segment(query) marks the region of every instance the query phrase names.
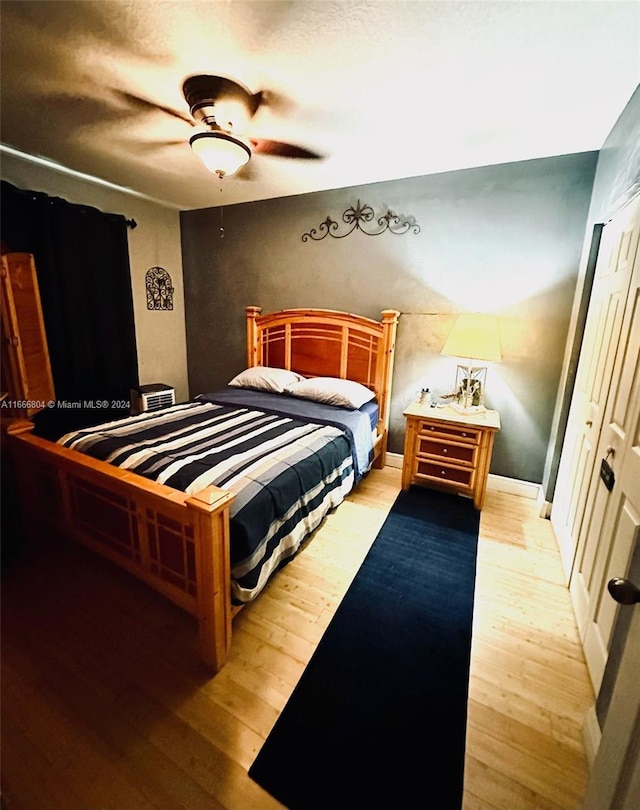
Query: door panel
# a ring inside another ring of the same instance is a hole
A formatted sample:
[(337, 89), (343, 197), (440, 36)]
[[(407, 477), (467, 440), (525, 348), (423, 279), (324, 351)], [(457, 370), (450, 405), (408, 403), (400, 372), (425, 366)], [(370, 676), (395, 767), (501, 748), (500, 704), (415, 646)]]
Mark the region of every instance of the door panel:
[(637, 810), (640, 791), (640, 691), (638, 687), (638, 673), (640, 669), (640, 605), (619, 608), (634, 611), (618, 673), (611, 703), (602, 732), (602, 736), (594, 764), (591, 770), (583, 810)]
[(629, 301), (631, 325), (629, 331), (629, 339), (624, 350), (625, 355), (622, 365), (620, 376), (614, 391), (612, 392), (613, 400), (611, 422), (611, 427), (621, 435), (624, 431), (622, 426), (629, 423), (629, 413), (632, 406), (634, 393), (640, 385), (640, 377), (638, 367), (638, 357), (640, 353), (640, 290), (636, 287), (630, 291)]
[(594, 471), (601, 461), (595, 452), (600, 438), (612, 378), (614, 365), (618, 351), (626, 299), (638, 241), (638, 203), (632, 205), (604, 227), (602, 235), (572, 401), (569, 412), (551, 515), (551, 520), (558, 542), (566, 577), (569, 582), (573, 571), (580, 534), (585, 530), (584, 523), (588, 500), (593, 497)]
[[(559, 470), (551, 517), (552, 524), (558, 541), (567, 578), (569, 578), (574, 559), (576, 543), (573, 538), (577, 538), (586, 500), (595, 450), (594, 444), (588, 428), (582, 428), (587, 419), (574, 413), (572, 418), (570, 414)], [(557, 504), (562, 504), (562, 509), (558, 508)]]
[(606, 583), (621, 571), (626, 575), (630, 558), (640, 534), (640, 514), (633, 504), (624, 495), (618, 500), (616, 513), (611, 515), (609, 520), (603, 521), (601, 534), (597, 544), (600, 554), (596, 556), (591, 578), (585, 595), (578, 596), (587, 603), (588, 614), (585, 621), (583, 638), (585, 654), (594, 688), (599, 689), (603, 676), (614, 624), (619, 608), (606, 592)]
[[(609, 296), (612, 324), (619, 319), (613, 316), (614, 309), (620, 313), (618, 327), (611, 332), (611, 346), (607, 351), (613, 354), (607, 397), (602, 390), (599, 405), (602, 409), (601, 428), (592, 468), (583, 517), (580, 527), (570, 581), (570, 589), (590, 674), (596, 693), (601, 684), (618, 607), (607, 594), (606, 583), (614, 576), (625, 576), (631, 559), (631, 554), (640, 534), (640, 260), (638, 253), (638, 236), (640, 232), (640, 205), (634, 204), (611, 223), (618, 228), (617, 267), (609, 276), (616, 279)], [(600, 476), (601, 459), (606, 459), (614, 472), (615, 480), (611, 492), (606, 488)], [(619, 289), (621, 281), (627, 289)]]

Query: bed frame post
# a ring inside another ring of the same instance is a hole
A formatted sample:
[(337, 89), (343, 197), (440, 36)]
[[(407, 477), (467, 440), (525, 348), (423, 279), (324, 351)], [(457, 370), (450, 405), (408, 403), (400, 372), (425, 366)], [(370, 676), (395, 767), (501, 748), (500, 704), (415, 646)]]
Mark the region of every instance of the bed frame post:
[(247, 354), (247, 367), (250, 368), (259, 365), (257, 331), (257, 325), (256, 320), (262, 311), (262, 308), (257, 306), (248, 306), (245, 308), (246, 318)]
[(9, 439), (6, 448), (2, 447), (8, 454), (11, 466), (11, 473), (15, 478), (17, 485), (17, 489), (20, 514), (20, 525), (27, 542), (32, 542), (38, 539), (37, 529), (40, 521), (39, 510), (33, 493), (32, 468), (20, 453), (15, 451), (14, 437), (31, 434), (36, 426), (31, 420), (23, 418), (11, 421), (4, 429)]
[(187, 499), (185, 505), (196, 512), (195, 528), (198, 552), (196, 563), (197, 599), (199, 638), (201, 659), (216, 673), (223, 667), (227, 659), (231, 640), (231, 625), (232, 613), (230, 591), (229, 505), (234, 495), (211, 485)]
[(382, 355), (380, 359), (380, 389), (386, 393), (379, 403), (380, 405), (379, 423), (384, 429), (383, 445), (373, 464), (374, 468), (382, 469), (385, 465), (389, 430), (393, 365), (396, 339), (397, 325), (400, 312), (396, 310), (382, 310), (382, 325), (383, 329), (382, 344)]

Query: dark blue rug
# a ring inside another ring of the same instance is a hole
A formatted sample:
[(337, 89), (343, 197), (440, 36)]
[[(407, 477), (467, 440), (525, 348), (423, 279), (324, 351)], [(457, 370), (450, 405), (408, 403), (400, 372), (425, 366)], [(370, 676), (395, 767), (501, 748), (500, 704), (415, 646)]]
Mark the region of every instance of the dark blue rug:
[(288, 702), (248, 773), (254, 780), (291, 810), (326, 810), (418, 807), (460, 810), (462, 800), (468, 684), (479, 515), (471, 501), (452, 495), (413, 487), (398, 498)]

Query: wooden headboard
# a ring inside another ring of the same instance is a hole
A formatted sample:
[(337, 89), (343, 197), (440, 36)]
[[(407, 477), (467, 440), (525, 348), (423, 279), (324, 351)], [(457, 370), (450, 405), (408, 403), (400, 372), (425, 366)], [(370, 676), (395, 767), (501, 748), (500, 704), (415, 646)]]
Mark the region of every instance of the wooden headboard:
[(375, 392), (379, 408), (378, 433), (382, 440), (380, 449), (384, 460), (389, 424), (391, 387), (397, 324), (400, 312), (393, 310), (384, 310), (380, 321), (339, 311), (316, 309), (289, 309), (263, 315), (260, 307), (250, 305), (246, 310), (247, 338), (247, 362), (249, 367), (259, 365), (290, 369), (306, 377), (327, 376), (353, 380), (366, 386)]

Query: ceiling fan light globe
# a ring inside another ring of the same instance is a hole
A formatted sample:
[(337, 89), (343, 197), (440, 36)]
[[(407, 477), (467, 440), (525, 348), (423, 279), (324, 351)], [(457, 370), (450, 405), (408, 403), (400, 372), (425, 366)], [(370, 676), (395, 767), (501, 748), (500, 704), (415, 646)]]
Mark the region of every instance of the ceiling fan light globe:
[(189, 141), (192, 149), (202, 161), (208, 170), (220, 177), (232, 175), (248, 162), (251, 156), (251, 149), (243, 140), (223, 131), (212, 131), (193, 134)]

